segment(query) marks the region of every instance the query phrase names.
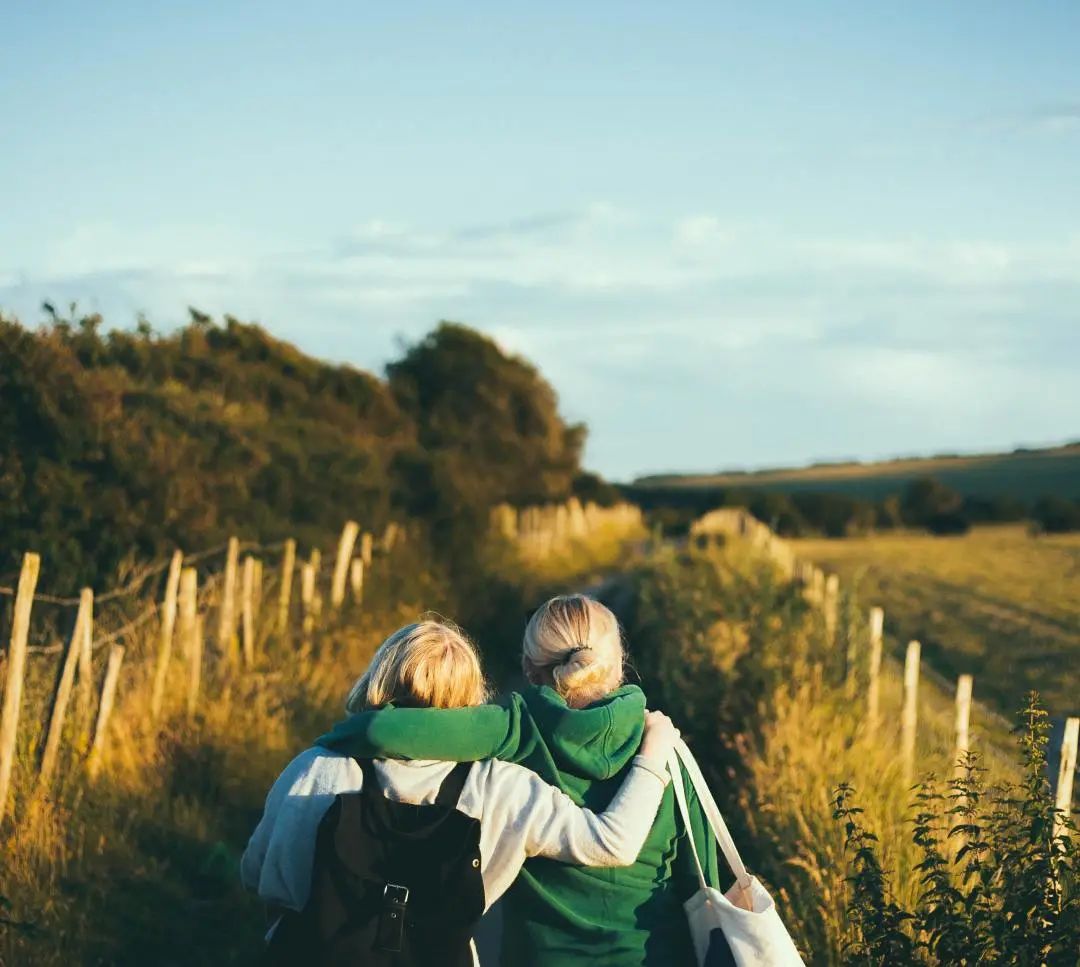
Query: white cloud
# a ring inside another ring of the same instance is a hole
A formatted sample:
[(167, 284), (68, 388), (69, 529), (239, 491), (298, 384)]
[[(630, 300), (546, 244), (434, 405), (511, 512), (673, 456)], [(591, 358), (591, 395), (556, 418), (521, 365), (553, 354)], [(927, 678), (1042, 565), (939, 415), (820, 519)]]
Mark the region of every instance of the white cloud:
[[(1080, 418), (1080, 391), (1061, 375), (1080, 352), (1080, 236), (1023, 243), (977, 238), (803, 237), (777, 226), (731, 223), (708, 211), (664, 219), (598, 204), (572, 212), (539, 213), (498, 224), (448, 227), (370, 220), (331, 241), (298, 240), (295, 251), (272, 251), (264, 240), (229, 237), (183, 225), (134, 234), (112, 224), (80, 226), (31, 265), (0, 265), (0, 307), (35, 322), (42, 299), (78, 303), (123, 326), (141, 309), (162, 329), (184, 318), (186, 305), (257, 320), (312, 352), (376, 368), (395, 351), (396, 335), (416, 336), (440, 318), (454, 318), (493, 331), (509, 349), (532, 357), (557, 386), (571, 415), (594, 423), (594, 452), (603, 470), (624, 475), (650, 465), (701, 466), (724, 461), (692, 458), (690, 433), (743, 448), (746, 463), (803, 445), (815, 456), (861, 451), (841, 430), (844, 424), (904, 411), (911, 427), (932, 436), (935, 413), (952, 413), (958, 443), (1031, 419), (1030, 436), (1044, 438)], [(755, 432), (723, 426), (724, 419), (752, 420)], [(1040, 387), (1055, 387), (1055, 407), (1039, 403)], [(830, 421), (807, 415), (828, 404), (836, 409)]]

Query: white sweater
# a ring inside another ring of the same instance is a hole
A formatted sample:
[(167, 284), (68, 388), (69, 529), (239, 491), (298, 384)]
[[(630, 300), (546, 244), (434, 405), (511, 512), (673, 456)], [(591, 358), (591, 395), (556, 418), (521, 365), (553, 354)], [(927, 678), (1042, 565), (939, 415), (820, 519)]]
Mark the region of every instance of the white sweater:
[[(520, 765), (493, 760), (478, 761), (471, 767), (456, 809), (480, 821), (481, 871), (487, 909), (509, 888), (527, 857), (538, 855), (587, 866), (628, 866), (636, 860), (655, 818), (667, 779), (664, 764), (638, 756), (617, 794), (602, 815), (577, 806), (565, 794)], [(271, 904), (299, 911), (305, 904), (310, 890), (317, 827), (337, 794), (360, 791), (364, 772), (354, 759), (316, 746), (298, 755), (286, 768), (268, 793), (263, 815), (240, 861), (243, 885)], [(374, 764), (383, 793), (392, 800), (416, 804), (433, 803), (441, 785), (456, 762), (377, 760)]]

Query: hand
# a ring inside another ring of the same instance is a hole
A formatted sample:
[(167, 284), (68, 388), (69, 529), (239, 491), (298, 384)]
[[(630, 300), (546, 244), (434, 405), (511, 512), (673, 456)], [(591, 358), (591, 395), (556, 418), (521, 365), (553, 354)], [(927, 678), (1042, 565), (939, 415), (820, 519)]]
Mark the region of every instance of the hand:
[(680, 733), (668, 716), (661, 712), (651, 711), (645, 711), (645, 730), (639, 752), (644, 756), (666, 762), (674, 751), (676, 741), (679, 737)]

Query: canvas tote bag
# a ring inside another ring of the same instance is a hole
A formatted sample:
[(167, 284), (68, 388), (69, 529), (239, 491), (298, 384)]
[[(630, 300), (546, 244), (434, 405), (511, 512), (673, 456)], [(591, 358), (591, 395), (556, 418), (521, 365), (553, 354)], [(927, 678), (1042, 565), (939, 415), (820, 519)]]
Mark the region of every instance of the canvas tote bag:
[[(684, 904), (699, 966), (710, 967), (711, 963), (731, 963), (724, 948), (729, 947), (736, 967), (802, 967), (803, 962), (779, 915), (772, 897), (754, 876), (748, 873), (695, 759), (683, 741), (679, 739), (669, 764), (674, 792), (698, 873), (700, 890)], [(680, 763), (692, 783), (722, 852), (737, 881), (726, 894), (707, 885), (693, 836)]]

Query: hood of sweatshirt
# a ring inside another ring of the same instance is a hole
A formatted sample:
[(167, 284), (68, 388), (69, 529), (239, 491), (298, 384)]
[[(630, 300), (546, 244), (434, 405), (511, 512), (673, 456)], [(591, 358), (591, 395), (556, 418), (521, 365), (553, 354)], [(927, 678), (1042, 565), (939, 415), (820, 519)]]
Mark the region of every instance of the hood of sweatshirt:
[(636, 685), (624, 685), (599, 701), (580, 709), (570, 708), (557, 692), (546, 686), (527, 687), (520, 696), (559, 769), (583, 778), (600, 780), (610, 778), (621, 771), (637, 753), (642, 738), (644, 726), (645, 695)]

